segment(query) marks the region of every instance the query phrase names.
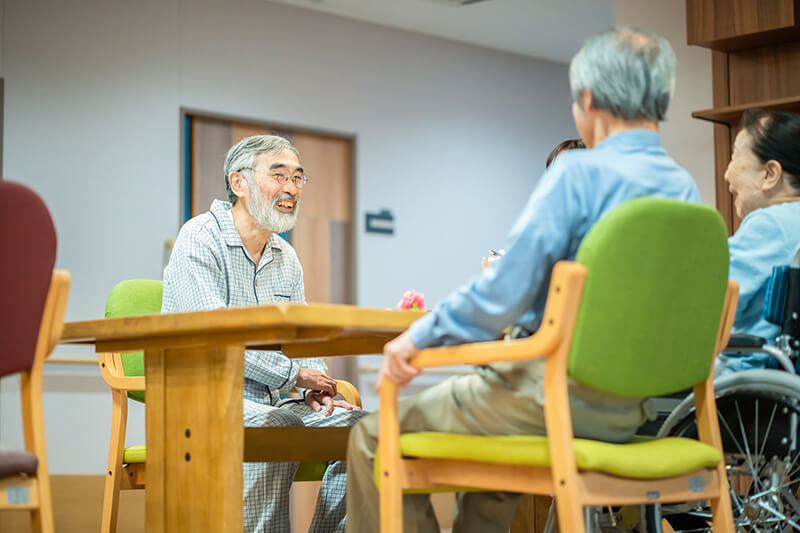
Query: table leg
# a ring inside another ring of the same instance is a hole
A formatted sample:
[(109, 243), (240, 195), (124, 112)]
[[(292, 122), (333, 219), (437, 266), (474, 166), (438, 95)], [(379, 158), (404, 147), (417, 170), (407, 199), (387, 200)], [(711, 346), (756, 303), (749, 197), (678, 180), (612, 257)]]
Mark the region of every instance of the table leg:
[(242, 411), (244, 346), (211, 346), (145, 351), (146, 379), (147, 486), (146, 491), (146, 521), (148, 533), (166, 533), (181, 532), (204, 533), (242, 530), (242, 491), (243, 430)]

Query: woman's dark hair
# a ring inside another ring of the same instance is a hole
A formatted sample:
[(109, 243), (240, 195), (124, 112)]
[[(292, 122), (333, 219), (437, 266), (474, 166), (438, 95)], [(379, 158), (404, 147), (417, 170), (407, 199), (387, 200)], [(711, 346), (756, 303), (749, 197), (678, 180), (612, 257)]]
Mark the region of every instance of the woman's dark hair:
[(546, 168), (548, 168), (561, 152), (574, 149), (581, 149), (586, 147), (581, 139), (568, 139), (558, 144), (550, 153), (547, 158), (546, 163)]
[(795, 189), (800, 190), (800, 115), (787, 112), (767, 112), (761, 109), (751, 109), (744, 112), (741, 121), (742, 129), (747, 131), (752, 140), (752, 151), (764, 165), (771, 160), (777, 161), (781, 166), (788, 179), (790, 185)]

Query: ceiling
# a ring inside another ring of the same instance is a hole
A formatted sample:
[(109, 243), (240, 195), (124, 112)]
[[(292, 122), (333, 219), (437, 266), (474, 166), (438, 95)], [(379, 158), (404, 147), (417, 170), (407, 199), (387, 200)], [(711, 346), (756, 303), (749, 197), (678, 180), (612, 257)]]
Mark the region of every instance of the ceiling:
[(451, 0), (270, 0), (280, 3), (314, 10), (391, 27), (563, 63), (567, 63), (586, 37), (610, 27), (614, 22), (614, 0), (487, 0), (465, 5), (450, 5)]

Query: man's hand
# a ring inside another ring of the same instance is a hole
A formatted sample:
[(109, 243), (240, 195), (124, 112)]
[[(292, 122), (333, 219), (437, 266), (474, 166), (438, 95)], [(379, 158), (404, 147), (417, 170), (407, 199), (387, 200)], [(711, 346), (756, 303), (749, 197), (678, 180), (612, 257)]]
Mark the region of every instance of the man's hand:
[(380, 391), (380, 387), (381, 383), (384, 378), (396, 383), (402, 387), (406, 387), (411, 380), (422, 372), (421, 370), (410, 365), (409, 360), (420, 351), (413, 343), (408, 332), (407, 330), (399, 336), (386, 344), (383, 349), (384, 359), (378, 377), (376, 385), (376, 391)]
[(505, 249), (501, 249), (497, 251), (491, 250), (489, 251), (493, 253), (487, 258), (485, 257), (482, 258), (482, 268), (485, 269), (491, 266), (501, 257), (505, 254)]
[(304, 368), (300, 368), (296, 380), (296, 386), (302, 388), (325, 393), (332, 397), (337, 395), (336, 380), (319, 370)]
[(324, 416), (330, 416), (333, 412), (335, 407), (340, 407), (349, 410), (360, 410), (361, 408), (353, 405), (346, 401), (334, 399), (334, 397), (326, 393), (309, 390), (305, 394), (304, 400), (316, 413), (325, 408)]

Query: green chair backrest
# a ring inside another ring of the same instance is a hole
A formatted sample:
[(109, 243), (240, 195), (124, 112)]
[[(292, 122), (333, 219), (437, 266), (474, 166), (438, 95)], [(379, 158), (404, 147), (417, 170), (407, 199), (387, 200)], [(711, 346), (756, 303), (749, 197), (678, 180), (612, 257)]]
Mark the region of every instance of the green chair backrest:
[(657, 198), (647, 197), (625, 202), (598, 221), (587, 234), (578, 250), (576, 261), (588, 269), (568, 360), (568, 373), (576, 381), (599, 390), (627, 396), (648, 397), (676, 392), (708, 379), (728, 280), (729, 258), (726, 226), (718, 212), (710, 207)]
[[(105, 310), (105, 318), (112, 318), (153, 314), (159, 314), (161, 310), (162, 296), (162, 282), (158, 280), (151, 280), (137, 279), (122, 281), (114, 287), (107, 298)], [(144, 361), (143, 352), (121, 353), (123, 371), (126, 376), (144, 376)], [(145, 391), (129, 391), (128, 396), (132, 399), (143, 402), (145, 398)]]

